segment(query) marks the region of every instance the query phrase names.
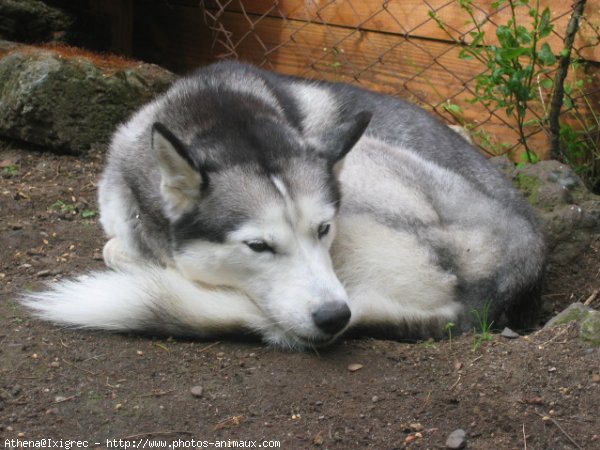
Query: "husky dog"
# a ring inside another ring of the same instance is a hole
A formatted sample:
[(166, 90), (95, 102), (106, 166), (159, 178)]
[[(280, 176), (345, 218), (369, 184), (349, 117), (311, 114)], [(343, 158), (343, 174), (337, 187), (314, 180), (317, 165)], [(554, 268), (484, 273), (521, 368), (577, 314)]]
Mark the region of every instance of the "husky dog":
[(537, 303), (544, 262), (544, 245), (538, 223), (522, 198), (498, 172), (459, 135), (421, 109), (400, 100), (341, 83), (319, 82), (272, 73), (242, 63), (228, 62), (208, 66), (175, 83), (169, 91), (139, 111), (116, 132), (99, 186), (100, 221), (109, 239), (104, 248), (104, 260), (111, 270), (60, 283), (49, 291), (30, 295), (24, 302), (41, 318), (65, 325), (99, 329), (213, 337), (222, 334), (257, 333), (266, 342), (280, 347), (302, 348), (329, 343), (347, 330), (377, 330), (394, 339), (440, 337), (449, 321), (463, 332), (475, 326), (473, 310), (488, 313), (488, 321), (525, 324)]

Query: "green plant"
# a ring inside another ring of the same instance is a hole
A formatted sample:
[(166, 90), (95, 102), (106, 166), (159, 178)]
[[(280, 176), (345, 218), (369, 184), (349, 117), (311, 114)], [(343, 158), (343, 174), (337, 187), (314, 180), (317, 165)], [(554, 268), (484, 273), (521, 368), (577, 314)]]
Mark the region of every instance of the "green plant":
[(460, 117), (463, 113), (463, 112), (462, 108), (458, 105), (450, 102), (450, 100), (445, 100), (447, 101), (442, 104), (442, 108), (449, 113), (456, 117), (458, 116)]
[(83, 212), (82, 210), (81, 216), (84, 218), (92, 218), (98, 215), (97, 211), (93, 210), (84, 210)]
[(325, 63), (325, 64), (333, 69), (334, 77), (334, 79), (338, 79), (339, 75), (339, 69), (343, 67), (343, 64), (340, 58), (340, 54), (343, 53), (343, 49), (339, 49), (336, 47), (332, 47), (330, 52), (333, 60), (331, 63)]
[(17, 167), (13, 165), (9, 165), (3, 168), (3, 173), (9, 175), (13, 175), (17, 173), (18, 171)]
[[(564, 36), (564, 44), (557, 56), (545, 40), (553, 32), (552, 13), (548, 7), (541, 9), (539, 0), (497, 0), (490, 7), (509, 11), (507, 23), (496, 25), (494, 38), (490, 36), (490, 14), (478, 19), (474, 0), (457, 0), (458, 5), (466, 13), (471, 31), (459, 36), (433, 10), (429, 13), (441, 29), (456, 43), (460, 45), (459, 58), (478, 60), (486, 69), (475, 78), (475, 96), (467, 101), (482, 104), (492, 111), (504, 110), (507, 116), (514, 120), (519, 139), (525, 150), (518, 165), (538, 162), (539, 158), (532, 146), (529, 136), (534, 135), (534, 127), (541, 128), (551, 139), (551, 156), (572, 166), (592, 190), (600, 193), (600, 108), (586, 94), (595, 90), (587, 62), (572, 57), (575, 39), (586, 4), (586, 0), (576, 0)], [(482, 127), (477, 127), (473, 136), (481, 148), (493, 155), (506, 153), (513, 144), (499, 143)], [(441, 107), (464, 126), (460, 107), (448, 101)], [(587, 22), (597, 33), (600, 27), (591, 23), (588, 16)]]
[(450, 347), (452, 344), (452, 330), (455, 326), (455, 323), (454, 323), (450, 321), (444, 325), (443, 330), (448, 334), (449, 342)]
[(493, 336), (491, 332), (493, 321), (489, 321), (489, 315), (491, 304), (491, 300), (489, 300), (484, 303), (483, 309), (481, 311), (474, 309), (471, 310), (471, 312), (475, 318), (479, 329), (475, 334), (475, 341), (473, 349), (474, 351), (478, 349), (482, 344), (484, 342), (493, 340)]
[[(505, 154), (510, 148), (510, 144), (506, 143), (499, 143), (495, 137), (482, 127), (471, 130), (471, 135), (478, 145), (482, 148), (489, 154), (493, 156), (497, 156)], [(472, 129), (472, 126), (467, 126), (468, 129)]]
[[(550, 89), (554, 83), (548, 76), (556, 64), (557, 60), (551, 48), (547, 42), (542, 41), (552, 33), (551, 13), (548, 7), (541, 10), (539, 0), (530, 5), (530, 0), (498, 0), (491, 4), (493, 8), (509, 7), (510, 11), (510, 18), (507, 23), (496, 27), (496, 34), (497, 43), (490, 44), (483, 26), (490, 20), (487, 16), (481, 20), (477, 19), (471, 0), (458, 0), (459, 6), (469, 17), (469, 23), (474, 28), (465, 36), (457, 38), (446, 24), (431, 10), (429, 14), (449, 37), (462, 46), (459, 56), (463, 60), (476, 59), (485, 66), (486, 70), (475, 78), (475, 97), (472, 102), (479, 102), (494, 111), (503, 109), (507, 116), (515, 120), (519, 136), (519, 142), (525, 147), (525, 154), (528, 162), (534, 162), (539, 159), (528, 143), (528, 127), (540, 124), (540, 119), (530, 117), (530, 102), (540, 100), (540, 86), (545, 89)], [(518, 8), (526, 8), (532, 22), (528, 24), (520, 23), (517, 12)]]
[(565, 119), (561, 121), (559, 129), (560, 155), (561, 159), (572, 167), (590, 188), (596, 192), (600, 192), (600, 143), (599, 139), (600, 133), (600, 112), (597, 107), (585, 94), (593, 82), (592, 77), (586, 74), (584, 64), (575, 60), (572, 64), (572, 81), (565, 84), (564, 89), (565, 94), (564, 103), (566, 110)]
[(51, 204), (49, 208), (52, 210), (55, 210), (65, 214), (74, 213), (77, 209), (75, 205), (71, 204), (67, 204), (61, 200), (58, 200)]
[(432, 339), (427, 339), (429, 340), (422, 341), (423, 346), (427, 349), (437, 350), (437, 346), (434, 340)]

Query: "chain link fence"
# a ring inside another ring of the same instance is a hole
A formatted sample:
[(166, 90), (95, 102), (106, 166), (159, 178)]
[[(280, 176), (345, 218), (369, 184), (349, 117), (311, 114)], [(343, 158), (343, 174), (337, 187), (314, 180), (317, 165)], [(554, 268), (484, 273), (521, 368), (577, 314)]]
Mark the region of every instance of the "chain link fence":
[[(314, 78), (349, 82), (408, 99), (438, 114), (447, 122), (467, 127), (480, 148), (491, 154), (515, 152), (520, 146), (514, 120), (501, 110), (477, 101), (476, 78), (487, 69), (480, 61), (460, 59), (460, 52), (475, 30), (473, 19), (485, 29), (489, 44), (494, 44), (495, 30), (510, 19), (510, 5), (505, 2), (496, 8), (492, 1), (428, 0), (201, 0), (198, 4), (212, 33), (211, 49), (215, 58), (233, 58), (246, 60), (273, 70)], [(600, 52), (597, 44), (600, 40), (600, 0), (589, 1), (581, 21), (573, 52), (576, 63), (571, 66), (567, 104), (568, 114), (563, 113), (564, 119), (590, 131), (584, 139), (598, 140), (598, 102), (600, 98), (600, 81), (596, 77)], [(556, 56), (562, 51), (565, 32), (574, 7), (571, 3), (556, 0), (541, 1), (542, 5), (550, 7), (553, 30), (547, 40)], [(548, 137), (543, 123), (547, 118), (549, 96), (542, 92), (542, 80), (536, 80), (540, 85), (540, 101), (529, 112), (539, 125), (528, 125), (527, 134), (543, 156), (548, 148)], [(531, 21), (524, 8), (519, 17), (519, 22), (528, 27)], [(469, 16), (460, 5), (471, 4), (473, 17)], [(438, 25), (441, 20), (445, 25), (445, 30)], [(551, 70), (545, 77), (553, 77)]]

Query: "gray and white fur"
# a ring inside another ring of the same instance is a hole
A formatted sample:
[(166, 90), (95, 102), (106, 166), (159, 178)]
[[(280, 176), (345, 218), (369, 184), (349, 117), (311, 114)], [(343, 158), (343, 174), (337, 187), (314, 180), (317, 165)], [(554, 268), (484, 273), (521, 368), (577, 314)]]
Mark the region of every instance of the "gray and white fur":
[(257, 333), (266, 342), (280, 347), (302, 348), (329, 343), (344, 332), (369, 332), (400, 339), (441, 337), (445, 323), (452, 322), (462, 331), (472, 329), (476, 312), (489, 307), (489, 321), (527, 325), (537, 304), (544, 263), (544, 246), (540, 228), (528, 205), (507, 181), (463, 138), (419, 108), (398, 99), (339, 83), (319, 82), (275, 74), (242, 63), (226, 62), (205, 67), (175, 83), (169, 91), (141, 109), (115, 133), (99, 188), (101, 223), (108, 237), (103, 256), (110, 270), (59, 283), (49, 291), (30, 295), (23, 301), (37, 316), (60, 324), (99, 329), (213, 337), (223, 334)]

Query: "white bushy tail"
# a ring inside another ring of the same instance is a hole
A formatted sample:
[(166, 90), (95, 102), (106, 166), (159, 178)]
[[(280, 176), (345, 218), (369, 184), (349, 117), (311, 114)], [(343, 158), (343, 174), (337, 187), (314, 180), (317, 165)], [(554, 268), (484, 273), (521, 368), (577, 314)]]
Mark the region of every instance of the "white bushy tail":
[(68, 326), (116, 331), (149, 331), (169, 334), (190, 335), (209, 337), (217, 333), (224, 333), (242, 329), (259, 330), (265, 326), (265, 320), (259, 309), (243, 294), (230, 290), (204, 287), (191, 282), (173, 270), (156, 267), (146, 267), (121, 272), (117, 271), (98, 272), (69, 281), (60, 281), (48, 291), (27, 294), (22, 303), (41, 319)]

